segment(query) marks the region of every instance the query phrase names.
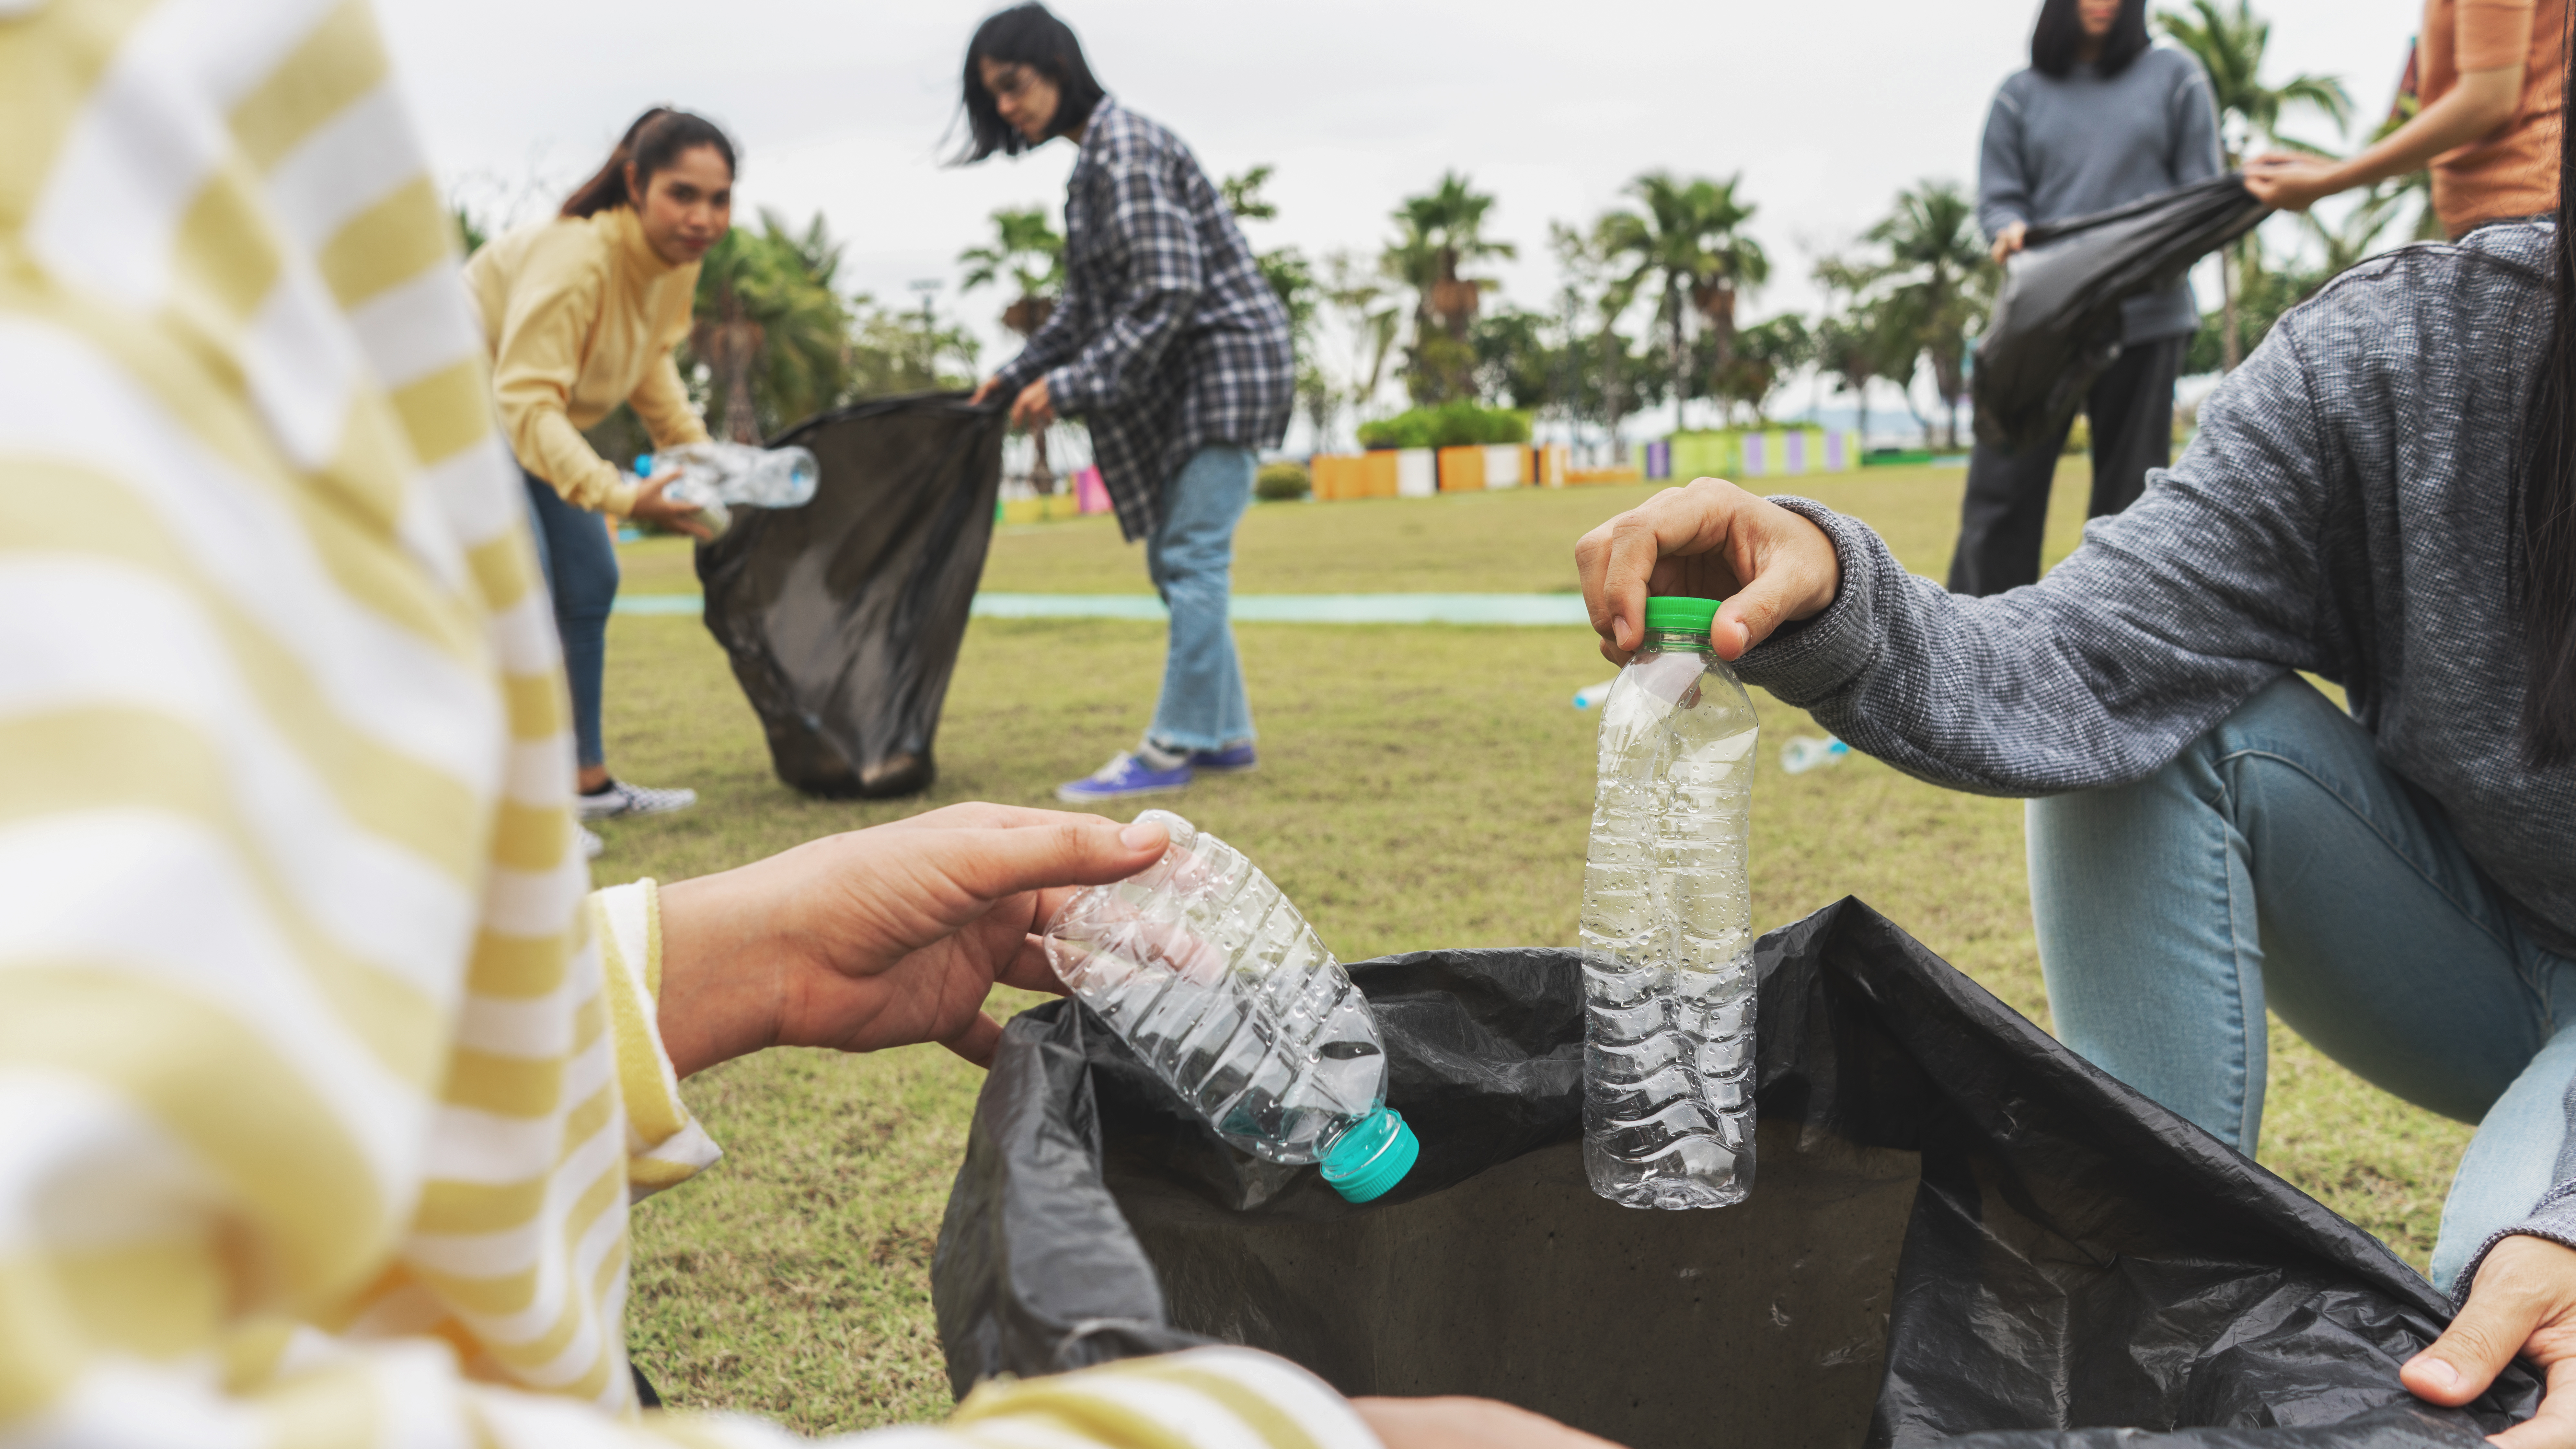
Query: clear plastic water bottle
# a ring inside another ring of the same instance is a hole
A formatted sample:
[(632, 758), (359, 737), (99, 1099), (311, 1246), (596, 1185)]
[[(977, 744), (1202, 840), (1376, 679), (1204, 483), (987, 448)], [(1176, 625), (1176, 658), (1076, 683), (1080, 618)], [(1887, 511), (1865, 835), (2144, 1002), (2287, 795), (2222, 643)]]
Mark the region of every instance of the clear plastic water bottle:
[(1044, 949), (1058, 977), (1225, 1138), (1247, 1151), (1282, 1164), (1320, 1163), (1324, 1179), (1352, 1203), (1370, 1201), (1397, 1185), (1418, 1157), (1418, 1142), (1399, 1114), (1384, 1105), (1387, 1062), (1369, 1005), (1299, 913), (1270, 880), (1241, 853), (1171, 812), (1150, 809), (1136, 818), (1165, 825), (1171, 842), (1158, 862), (1124, 881), (1078, 892), (1046, 926)]
[(1604, 702), (1599, 740), (1597, 792), (1586, 874), (1582, 929), (1587, 1007), (1584, 1154), (1591, 1185), (1602, 1197), (1632, 1207), (1678, 1209), (1724, 1206), (1744, 1199), (1753, 1176), (1752, 1095), (1755, 996), (1745, 835), (1758, 725), (1746, 692), (1707, 642), (1718, 600), (1655, 596), (1647, 601), (1645, 641)]
[(1796, 736), (1782, 743), (1781, 762), (1785, 773), (1800, 774), (1822, 767), (1839, 763), (1849, 755), (1850, 747), (1838, 738), (1830, 736), (1820, 739), (1809, 736)]
[(803, 506), (814, 498), (820, 470), (815, 454), (802, 447), (767, 449), (734, 442), (713, 441), (681, 445), (636, 459), (637, 475), (649, 477), (656, 467), (675, 468), (679, 475), (664, 487), (664, 498), (694, 507), (719, 537), (729, 528), (733, 507), (791, 508)]

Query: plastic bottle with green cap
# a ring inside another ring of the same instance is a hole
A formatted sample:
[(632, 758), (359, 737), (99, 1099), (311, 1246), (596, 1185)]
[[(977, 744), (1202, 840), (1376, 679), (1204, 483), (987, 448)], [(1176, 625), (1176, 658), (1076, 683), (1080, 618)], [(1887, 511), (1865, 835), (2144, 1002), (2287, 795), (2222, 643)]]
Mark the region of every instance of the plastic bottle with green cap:
[(1078, 892), (1049, 920), (1044, 949), (1059, 979), (1224, 1138), (1251, 1153), (1284, 1164), (1318, 1163), (1324, 1180), (1351, 1203), (1372, 1201), (1399, 1184), (1419, 1156), (1418, 1142), (1400, 1114), (1385, 1105), (1387, 1060), (1370, 1006), (1297, 910), (1265, 875), (1238, 851), (1168, 811), (1147, 810), (1136, 818), (1165, 825), (1171, 844), (1153, 866), (1123, 881)]
[(1646, 601), (1644, 639), (1602, 703), (1596, 796), (1581, 917), (1586, 999), (1585, 1162), (1595, 1193), (1626, 1206), (1667, 1209), (1718, 1207), (1741, 1201), (1751, 1187), (1754, 998), (1746, 830), (1758, 732), (1750, 699), (1708, 639), (1721, 600), (1656, 595)]

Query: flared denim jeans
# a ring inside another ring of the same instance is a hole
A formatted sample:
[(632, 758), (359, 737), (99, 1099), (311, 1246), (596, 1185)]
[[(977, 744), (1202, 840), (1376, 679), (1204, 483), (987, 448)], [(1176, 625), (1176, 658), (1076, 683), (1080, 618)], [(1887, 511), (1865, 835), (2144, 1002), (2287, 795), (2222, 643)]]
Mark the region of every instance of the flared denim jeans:
[(1148, 738), (1158, 747), (1183, 752), (1219, 750), (1255, 738), (1248, 698), (1229, 621), (1231, 555), (1234, 530), (1251, 502), (1256, 468), (1251, 449), (1213, 444), (1197, 451), (1166, 486), (1160, 523), (1145, 544), (1150, 577), (1170, 613), (1165, 676)]

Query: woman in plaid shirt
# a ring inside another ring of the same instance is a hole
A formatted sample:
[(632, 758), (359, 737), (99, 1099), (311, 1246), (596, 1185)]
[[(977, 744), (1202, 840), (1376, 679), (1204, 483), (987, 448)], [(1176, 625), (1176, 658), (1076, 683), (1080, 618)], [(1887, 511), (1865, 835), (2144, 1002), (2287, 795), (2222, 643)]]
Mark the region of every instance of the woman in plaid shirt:
[(1072, 31), (1041, 5), (1029, 2), (992, 16), (975, 33), (964, 70), (964, 101), (972, 137), (965, 161), (1024, 151), (1064, 135), (1082, 149), (1067, 186), (1065, 290), (1051, 317), (1017, 358), (979, 388), (974, 398), (1011, 397), (1013, 422), (1040, 429), (1060, 414), (1083, 416), (1126, 539), (1145, 539), (1150, 576), (1171, 612), (1166, 672), (1155, 716), (1138, 746), (1056, 792), (1066, 802), (1085, 803), (1180, 790), (1198, 773), (1233, 773), (1255, 767), (1254, 729), (1227, 613), (1233, 531), (1251, 497), (1257, 449), (1280, 443), (1292, 408), (1294, 369), (1288, 318), (1220, 197), (1186, 146), (1164, 128), (1115, 104), (1095, 81)]

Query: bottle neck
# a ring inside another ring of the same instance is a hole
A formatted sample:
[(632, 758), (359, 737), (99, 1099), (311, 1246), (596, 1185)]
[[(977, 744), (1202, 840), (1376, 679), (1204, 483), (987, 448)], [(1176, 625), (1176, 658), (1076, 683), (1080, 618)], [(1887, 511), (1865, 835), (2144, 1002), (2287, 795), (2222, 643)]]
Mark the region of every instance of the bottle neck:
[(1640, 647), (1641, 651), (1674, 651), (1693, 650), (1701, 652), (1714, 652), (1705, 631), (1648, 627)]

